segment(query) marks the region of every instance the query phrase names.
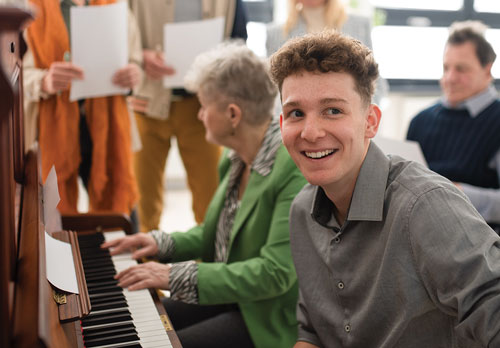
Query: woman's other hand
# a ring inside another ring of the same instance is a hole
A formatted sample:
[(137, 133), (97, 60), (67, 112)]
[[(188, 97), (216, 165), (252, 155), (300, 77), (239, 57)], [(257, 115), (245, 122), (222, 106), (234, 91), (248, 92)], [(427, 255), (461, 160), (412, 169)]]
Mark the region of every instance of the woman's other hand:
[(133, 266), (117, 274), (114, 278), (118, 280), (118, 285), (129, 290), (138, 290), (148, 288), (155, 288), (167, 290), (169, 289), (169, 278), (171, 265), (167, 265), (152, 261)]
[(115, 72), (112, 78), (112, 83), (120, 87), (125, 88), (129, 88), (131, 89), (138, 85), (141, 79), (142, 72), (138, 65), (134, 63), (129, 63), (124, 67)]
[(133, 252), (131, 256), (135, 259), (140, 259), (146, 257), (155, 256), (158, 252), (158, 248), (157, 244), (155, 240), (150, 234), (142, 233), (137, 233), (137, 234), (117, 239), (103, 243), (101, 246), (102, 249), (109, 249), (111, 255), (115, 255), (123, 253), (128, 251)]
[(143, 50), (143, 54), (144, 68), (146, 74), (152, 79), (157, 80), (169, 75), (174, 75), (175, 71), (172, 66), (165, 65), (164, 60), (163, 53), (159, 51), (155, 50)]

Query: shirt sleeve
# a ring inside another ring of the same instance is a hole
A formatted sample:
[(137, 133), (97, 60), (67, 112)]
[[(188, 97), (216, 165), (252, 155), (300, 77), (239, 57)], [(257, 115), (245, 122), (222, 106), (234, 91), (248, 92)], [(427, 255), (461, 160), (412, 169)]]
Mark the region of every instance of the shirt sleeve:
[(197, 279), (197, 274), (198, 268), (195, 261), (185, 261), (187, 262), (173, 263), (170, 272), (169, 282), (170, 286), (170, 294), (172, 299), (175, 300), (191, 304), (198, 304)]
[[(500, 224), (500, 189), (494, 189), (478, 187), (463, 183), (461, 183), (462, 190), (468, 197), (473, 205), (488, 223)], [(500, 183), (500, 151), (498, 151), (493, 161), (494, 165), (496, 168), (499, 179), (499, 185)]]
[(175, 252), (175, 240), (171, 236), (171, 235), (165, 232), (159, 230), (155, 230), (148, 233), (155, 239), (158, 247), (157, 259), (161, 262), (165, 263), (170, 262)]
[(417, 197), (412, 207), (408, 223), (409, 235), (415, 266), (430, 298), (441, 311), (455, 317), (457, 321), (455, 328), (458, 335), (468, 338), (486, 347), (500, 347), (500, 274), (500, 238), (484, 221), (484, 220), (470, 204), (469, 200), (458, 190), (450, 184), (450, 187), (433, 189)]
[(35, 67), (34, 57), (32, 52), (28, 45), (27, 50), (23, 58), (23, 87), (24, 95), (23, 95), (25, 104), (28, 103), (38, 103), (40, 99), (47, 99), (50, 95), (42, 91), (42, 81), (47, 72), (47, 69), (40, 69)]

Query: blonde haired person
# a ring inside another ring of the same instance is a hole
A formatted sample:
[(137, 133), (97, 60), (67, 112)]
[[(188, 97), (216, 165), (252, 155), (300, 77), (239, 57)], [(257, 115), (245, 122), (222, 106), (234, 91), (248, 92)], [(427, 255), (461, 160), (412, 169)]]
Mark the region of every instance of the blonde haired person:
[[(303, 14), (308, 28), (308, 32), (313, 31), (321, 30), (325, 28), (336, 29), (341, 29), (348, 17), (344, 6), (342, 2), (336, 0), (332, 1), (322, 0), (289, 0), (288, 2), (289, 10), (287, 19), (283, 27), (283, 31), (285, 35), (288, 35), (292, 29), (296, 26), (300, 16)], [(313, 18), (307, 17), (309, 13), (314, 14), (314, 8), (319, 15), (318, 18)], [(309, 19), (317, 19), (313, 22), (308, 20)]]
[[(305, 34), (319, 32), (325, 29), (335, 29), (362, 42), (362, 43), (372, 49), (371, 32), (372, 27), (370, 18), (348, 12), (342, 0), (288, 0), (288, 14), (285, 23), (268, 25), (267, 30), (266, 45), (267, 55), (270, 56), (275, 52), (290, 38), (301, 36)], [(383, 79), (379, 78), (377, 81), (376, 91), (374, 97), (374, 102), (379, 103), (382, 97), (386, 94), (388, 89), (387, 82)]]

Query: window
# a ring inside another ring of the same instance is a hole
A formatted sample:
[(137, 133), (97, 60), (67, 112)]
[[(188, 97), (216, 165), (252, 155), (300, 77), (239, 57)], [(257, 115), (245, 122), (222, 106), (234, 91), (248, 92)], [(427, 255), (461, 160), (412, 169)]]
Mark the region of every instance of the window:
[(463, 0), (447, 0), (443, 1), (429, 0), (421, 0), (417, 1), (411, 0), (372, 0), (371, 3), (374, 6), (384, 8), (414, 9), (429, 10), (459, 10), (462, 6)]
[(486, 0), (475, 0), (474, 5), (474, 9), (478, 12), (479, 12), (500, 13), (500, 2), (496, 1)]
[[(388, 80), (392, 90), (435, 90), (439, 89), (438, 81), (442, 74), (442, 56), (448, 33), (448, 28), (454, 21), (471, 20), (480, 20), (491, 28), (486, 32), (486, 37), (493, 46), (498, 55), (500, 55), (500, 1), (482, 0), (422, 0), (418, 1), (408, 0), (369, 0), (376, 10), (386, 20), (383, 25), (375, 26), (372, 32), (373, 47), (376, 60), (379, 64), (381, 75)], [(500, 79), (500, 63), (496, 62), (493, 67), (493, 75), (496, 79)]]
[(273, 21), (273, 12), (274, 0), (242, 0), (246, 8), (249, 22), (260, 22), (267, 23)]

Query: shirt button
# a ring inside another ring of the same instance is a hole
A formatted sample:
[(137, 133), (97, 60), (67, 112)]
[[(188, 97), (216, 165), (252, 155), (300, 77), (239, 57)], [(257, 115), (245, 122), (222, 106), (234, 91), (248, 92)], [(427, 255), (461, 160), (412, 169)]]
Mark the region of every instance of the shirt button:
[(342, 282), (338, 282), (338, 284), (337, 285), (340, 290), (344, 289), (344, 283)]
[(334, 241), (336, 244), (340, 243), (341, 240), (340, 237), (336, 237), (334, 240)]
[(351, 326), (348, 324), (347, 323), (344, 327), (345, 332), (350, 332), (351, 330)]

